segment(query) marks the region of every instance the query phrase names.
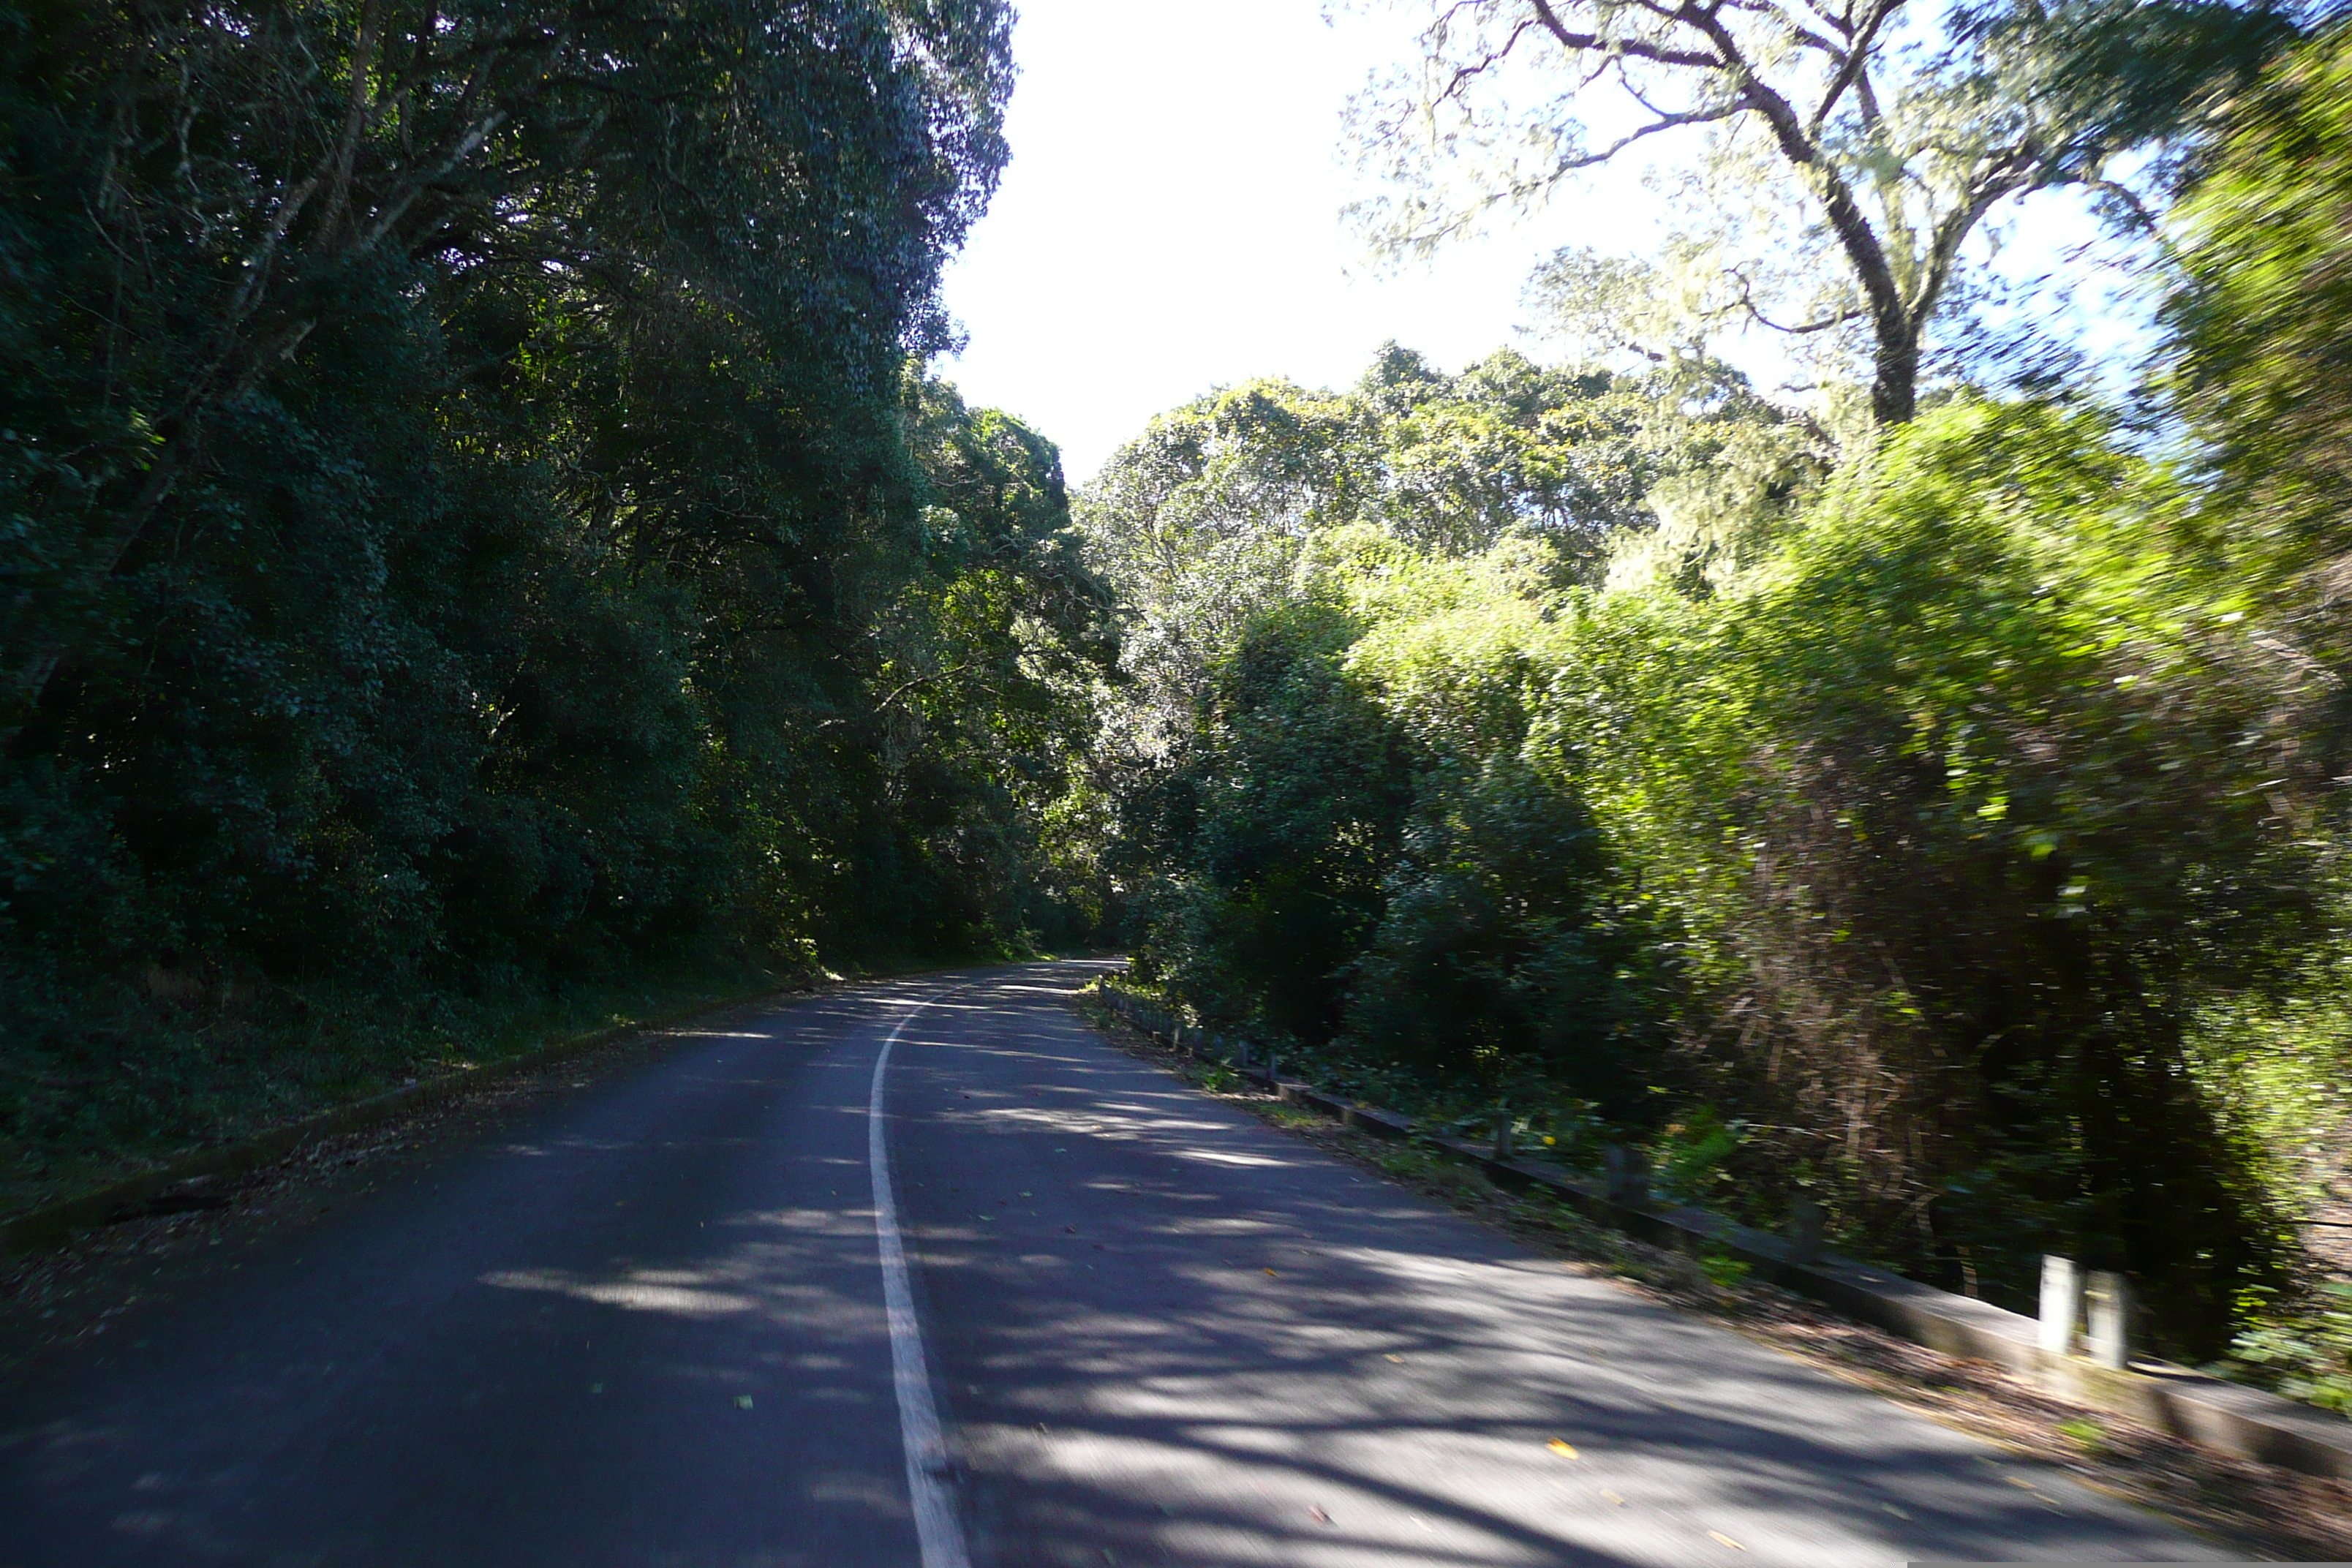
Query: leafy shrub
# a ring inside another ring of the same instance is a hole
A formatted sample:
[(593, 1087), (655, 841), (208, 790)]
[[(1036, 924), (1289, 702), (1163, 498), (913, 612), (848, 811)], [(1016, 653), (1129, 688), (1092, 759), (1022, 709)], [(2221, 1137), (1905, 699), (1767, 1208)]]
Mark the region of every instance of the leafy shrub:
[(2280, 669), (2228, 579), (2210, 575), (2182, 525), (2189, 500), (2167, 472), (2119, 448), (2096, 419), (2031, 405), (1968, 405), (1924, 419), (1841, 479), (1782, 552), (1734, 591), (1700, 604), (1654, 593), (1605, 596), (1584, 612), (1539, 739), (1577, 779), (1660, 930), (1677, 933), (1686, 989), (1676, 1009), (1696, 1086), (1765, 1127), (1743, 1172), (1765, 1189), (1802, 1171), (1828, 1176), (1871, 1245), (1936, 1277), (1974, 1271), (1994, 1295), (2022, 1300), (2040, 1250), (2101, 1257), (2136, 1270), (2183, 1345), (2214, 1343), (2239, 1281), (2265, 1275), (2276, 1236), (2245, 1144), (2219, 1123), (2187, 1068), (2185, 1001), (2261, 983), (2322, 931), (2312, 848), (2273, 802), (2296, 738), (2280, 726)]
[(1180, 989), (1276, 1028), (1334, 1087), (1483, 1129), (1496, 1106), (1583, 1100), (1624, 1130), (1653, 1129), (1661, 1181), (1679, 1196), (1776, 1214), (1794, 1181), (1819, 1186), (1859, 1244), (1927, 1275), (2022, 1302), (2044, 1249), (2131, 1268), (2182, 1348), (2218, 1346), (2238, 1287), (2273, 1276), (2280, 1234), (2249, 1131), (2219, 1111), (2199, 1075), (2200, 1007), (2284, 978), (2331, 926), (2315, 852), (2263, 785), (2295, 765), (2279, 673), (2245, 601), (2199, 550), (2189, 491), (2091, 416), (2027, 404), (1956, 405), (1921, 422), (1837, 482), (1769, 560), (1692, 599), (1659, 577), (1599, 593), (1559, 589), (1527, 544), (1438, 560), (1361, 525), (1304, 539), (1297, 600), (1258, 616), (1216, 678), (1218, 697), (1180, 771), (1184, 833), (1158, 840), (1167, 884), (1153, 953)]
[(2352, 1285), (2337, 1282), (2323, 1285), (2314, 1303), (2305, 1310), (2273, 1316), (2257, 1312), (2254, 1321), (2235, 1337), (2219, 1370), (2325, 1408), (2352, 1414)]
[(1400, 740), (1388, 718), (1345, 667), (1344, 653), (1360, 628), (1338, 605), (1311, 601), (1274, 610), (1255, 622), (1217, 675), (1215, 701), (1194, 749), (1143, 805), (1154, 815), (1138, 835), (1154, 844), (1168, 873), (1154, 907), (1159, 923), (1147, 951), (1173, 989), (1197, 999), (1211, 1017), (1266, 1032), (1276, 1042), (1328, 1037), (1342, 1005), (1339, 972), (1358, 954), (1379, 913), (1381, 879), (1391, 858), (1410, 786)]
[(1732, 1178), (1729, 1164), (1741, 1144), (1741, 1129), (1725, 1122), (1714, 1107), (1701, 1103), (1662, 1129), (1648, 1150), (1654, 1187), (1663, 1195), (1679, 1202), (1704, 1206), (1715, 1205)]
[(1700, 1270), (1712, 1283), (1724, 1289), (1735, 1289), (1746, 1282), (1752, 1271), (1752, 1265), (1735, 1258), (1720, 1247), (1712, 1247), (1701, 1252), (1696, 1260)]

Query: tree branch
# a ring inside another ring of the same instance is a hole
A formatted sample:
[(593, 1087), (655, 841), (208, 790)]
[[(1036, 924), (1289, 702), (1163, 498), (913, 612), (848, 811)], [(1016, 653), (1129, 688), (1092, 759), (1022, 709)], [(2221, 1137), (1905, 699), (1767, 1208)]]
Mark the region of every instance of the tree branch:
[(1727, 60), (1716, 57), (1630, 39), (1605, 38), (1596, 34), (1570, 33), (1559, 20), (1548, 0), (1532, 0), (1538, 19), (1564, 47), (1576, 51), (1600, 51), (1628, 56), (1661, 63), (1712, 70), (1727, 69)]
[[(1560, 163), (1543, 183), (1546, 186), (1570, 174), (1604, 164), (1641, 140), (1664, 132), (1696, 124), (1717, 122), (1743, 111), (1745, 106), (1736, 100), (1706, 109), (1676, 113), (1660, 111), (1635, 96), (1658, 117), (1622, 136), (1600, 152), (1581, 154)], [(1524, 188), (1517, 195), (1524, 195), (1529, 193)]]
[(1467, 84), (1506, 60), (1533, 22), (1523, 18), (1498, 49), (1490, 51), (1477, 62), (1458, 67), (1447, 85), (1432, 101), (1432, 109), (1457, 97)]
[(1733, 276), (1739, 281), (1741, 292), (1737, 303), (1752, 321), (1772, 331), (1793, 336), (1809, 335), (1848, 324), (1862, 318), (1865, 312), (1853, 310), (1845, 310), (1818, 321), (1794, 325), (1784, 325), (1769, 319), (1755, 302), (1752, 282), (1743, 274), (1735, 272)]
[(1863, 89), (1865, 121), (1874, 125), (1878, 118), (1874, 94), (1870, 94), (1864, 74), (1871, 49), (1880, 28), (1900, 5), (1903, 0), (1871, 0), (1840, 66), (1811, 120), (1810, 135), (1816, 140), (1843, 93), (1859, 84)]
[(1727, 69), (1737, 78), (1743, 97), (1767, 122), (1786, 159), (1812, 175), (1832, 228), (1869, 300), (1876, 340), (1874, 412), (1883, 424), (1907, 423), (1915, 407), (1917, 325), (1909, 312), (1883, 244), (1842, 174), (1827, 161), (1790, 101), (1761, 79), (1740, 52), (1736, 39), (1714, 13), (1685, 0), (1678, 15), (1714, 44)]

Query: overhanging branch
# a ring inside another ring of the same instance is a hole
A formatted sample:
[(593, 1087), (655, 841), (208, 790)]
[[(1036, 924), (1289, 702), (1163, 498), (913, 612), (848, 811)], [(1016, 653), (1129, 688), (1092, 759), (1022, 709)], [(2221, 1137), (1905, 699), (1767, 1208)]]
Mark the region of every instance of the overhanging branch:
[(1636, 39), (1609, 38), (1597, 34), (1571, 32), (1561, 23), (1548, 0), (1533, 0), (1538, 18), (1563, 47), (1578, 52), (1599, 51), (1677, 66), (1713, 70), (1727, 69), (1727, 59), (1694, 51), (1678, 50)]

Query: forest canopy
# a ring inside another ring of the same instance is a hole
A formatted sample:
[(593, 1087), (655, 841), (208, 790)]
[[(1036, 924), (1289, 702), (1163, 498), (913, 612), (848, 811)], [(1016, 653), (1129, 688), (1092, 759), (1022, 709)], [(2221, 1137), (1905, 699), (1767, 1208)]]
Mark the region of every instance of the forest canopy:
[(820, 956), (984, 951), (1087, 925), (1042, 848), (1116, 637), (1107, 590), (1078, 555), (1055, 448), (1009, 417), (970, 408), (922, 368), (947, 336), (938, 277), (1003, 168), (1011, 15), (989, 0), (655, 4), (261, 0), (195, 8), (57, 4), (10, 11), (0, 97), (0, 328), (11, 373), (0, 385), (0, 1110), (25, 1183), (95, 1150), (200, 1134), (236, 1105), (296, 1106), (431, 1068), (522, 1004), (658, 972), (808, 973)]

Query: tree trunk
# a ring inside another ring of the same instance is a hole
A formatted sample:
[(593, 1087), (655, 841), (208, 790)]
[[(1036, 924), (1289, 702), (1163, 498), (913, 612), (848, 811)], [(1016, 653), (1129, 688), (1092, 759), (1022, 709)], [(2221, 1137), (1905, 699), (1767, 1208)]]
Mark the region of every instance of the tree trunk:
[(1872, 396), (1873, 419), (1879, 426), (1889, 427), (1909, 423), (1916, 414), (1916, 385), (1921, 353), (1919, 322), (1906, 320), (1898, 323), (1883, 321), (1877, 325)]

